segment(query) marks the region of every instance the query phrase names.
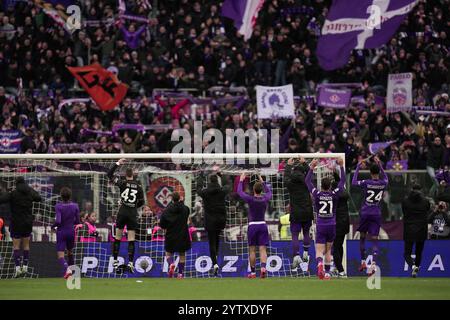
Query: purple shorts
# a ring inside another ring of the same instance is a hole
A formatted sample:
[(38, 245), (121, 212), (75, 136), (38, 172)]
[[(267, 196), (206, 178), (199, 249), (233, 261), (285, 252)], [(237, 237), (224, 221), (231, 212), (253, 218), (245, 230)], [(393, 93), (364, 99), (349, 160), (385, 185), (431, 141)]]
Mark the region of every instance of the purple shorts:
[(334, 241), (336, 234), (336, 226), (334, 225), (317, 225), (316, 228), (316, 241), (314, 242), (321, 244), (329, 243)]
[(368, 233), (373, 236), (378, 236), (381, 226), (381, 216), (377, 215), (368, 215), (366, 216), (361, 216), (359, 226), (357, 230), (360, 232)]
[(269, 237), (268, 228), (266, 224), (262, 224), (249, 224), (248, 229), (248, 245), (251, 246), (267, 246), (269, 242)]
[(57, 240), (56, 245), (57, 251), (60, 251), (71, 250), (74, 248), (75, 238), (74, 232), (73, 230), (67, 231), (62, 230), (57, 232)]
[(302, 232), (302, 228), (304, 232), (308, 232), (309, 233), (310, 228), (312, 224), (312, 222), (308, 222), (300, 223), (291, 222), (290, 224), (290, 228), (291, 232), (298, 233)]

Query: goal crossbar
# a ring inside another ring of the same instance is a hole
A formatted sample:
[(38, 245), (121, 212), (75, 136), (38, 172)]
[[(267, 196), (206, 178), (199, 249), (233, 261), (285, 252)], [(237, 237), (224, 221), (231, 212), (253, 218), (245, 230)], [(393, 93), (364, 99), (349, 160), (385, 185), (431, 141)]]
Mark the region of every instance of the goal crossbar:
[(345, 153), (113, 153), (107, 154), (85, 153), (64, 153), (62, 154), (0, 154), (0, 160), (12, 159), (35, 160), (80, 160), (97, 159), (101, 160), (108, 159), (170, 159), (174, 160), (199, 159), (285, 159), (302, 157), (311, 159), (312, 158), (340, 158), (345, 160)]

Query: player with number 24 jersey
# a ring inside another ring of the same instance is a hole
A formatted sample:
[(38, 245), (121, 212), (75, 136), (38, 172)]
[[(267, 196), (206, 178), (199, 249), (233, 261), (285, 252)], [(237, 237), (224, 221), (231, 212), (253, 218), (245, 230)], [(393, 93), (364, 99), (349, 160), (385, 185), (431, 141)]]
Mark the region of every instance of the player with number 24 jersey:
[[(375, 163), (370, 166), (371, 179), (363, 180), (358, 180), (358, 175), (362, 162), (358, 163), (352, 179), (352, 185), (361, 187), (362, 188), (364, 200), (360, 212), (360, 223), (358, 229), (360, 236), (360, 245), (361, 263), (359, 271), (368, 271), (369, 276), (370, 275), (376, 272), (376, 261), (378, 253), (378, 237), (381, 226), (381, 211), (380, 207), (384, 192), (386, 190), (388, 183), (388, 178), (384, 171), (384, 170), (378, 157), (375, 157)], [(366, 255), (365, 241), (367, 232), (370, 236), (372, 241), (372, 262), (370, 268), (367, 269), (366, 260), (367, 253)]]
[(388, 178), (383, 169), (380, 165), (380, 178), (376, 179), (358, 180), (358, 176), (361, 164), (358, 164), (353, 176), (352, 185), (361, 187), (363, 192), (363, 198), (364, 200), (360, 210), (361, 223), (358, 229), (361, 232), (367, 232), (371, 235), (378, 236), (379, 231), (381, 224), (381, 211), (380, 207), (384, 192), (386, 190), (388, 183)]

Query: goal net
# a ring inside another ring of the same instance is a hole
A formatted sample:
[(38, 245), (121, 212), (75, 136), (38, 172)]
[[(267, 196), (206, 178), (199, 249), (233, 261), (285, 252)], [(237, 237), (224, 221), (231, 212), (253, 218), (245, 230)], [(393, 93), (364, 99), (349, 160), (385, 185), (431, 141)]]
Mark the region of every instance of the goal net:
[[(227, 223), (221, 238), (219, 253), (219, 263), (222, 268), (221, 276), (239, 276), (245, 274), (248, 268), (247, 221), (248, 208), (236, 193), (238, 178), (244, 171), (247, 175), (246, 187), (247, 193), (260, 174), (271, 186), (273, 193), (266, 215), (271, 240), (268, 249), (268, 276), (292, 277), (309, 275), (305, 269), (292, 270), (292, 249), (290, 241), (280, 241), (279, 218), (289, 211), (289, 194), (284, 184), (284, 165), (289, 158), (304, 158), (308, 163), (314, 159), (319, 159), (319, 164), (315, 170), (315, 184), (325, 177), (333, 178), (337, 169), (336, 160), (344, 157), (344, 154), (322, 154), (127, 154), (74, 154), (46, 155), (0, 155), (0, 186), (3, 192), (14, 190), (17, 177), (24, 177), (26, 182), (41, 194), (43, 201), (33, 203), (34, 220), (28, 277), (54, 276), (57, 268), (55, 241), (57, 235), (50, 229), (55, 220), (55, 204), (60, 201), (60, 191), (62, 187), (72, 188), (73, 200), (78, 203), (83, 221), (88, 221), (96, 228), (94, 232), (81, 223), (76, 228), (75, 262), (85, 277), (127, 277), (131, 275), (112, 272), (111, 242), (115, 234), (115, 222), (120, 200), (119, 190), (108, 179), (107, 172), (119, 158), (127, 158), (126, 163), (115, 172), (122, 176), (127, 168), (133, 169), (144, 190), (146, 205), (139, 209), (139, 227), (136, 231), (137, 248), (135, 258), (136, 276), (164, 276), (168, 268), (164, 258), (164, 230), (158, 226), (159, 217), (171, 200), (171, 194), (176, 191), (180, 193), (185, 203), (190, 209), (189, 228), (192, 240), (192, 249), (186, 253), (185, 277), (212, 277), (212, 267), (204, 225), (204, 211), (201, 197), (197, 193), (199, 188), (207, 186), (207, 175), (218, 172), (222, 186), (226, 185), (230, 191), (226, 199)], [(0, 244), (0, 279), (14, 277), (14, 261), (12, 255), (12, 243), (8, 233)], [(121, 246), (119, 262), (127, 262), (127, 246), (125, 241)], [(2, 206), (3, 219), (9, 221), (7, 214), (8, 208)], [(310, 234), (314, 236), (314, 224)]]

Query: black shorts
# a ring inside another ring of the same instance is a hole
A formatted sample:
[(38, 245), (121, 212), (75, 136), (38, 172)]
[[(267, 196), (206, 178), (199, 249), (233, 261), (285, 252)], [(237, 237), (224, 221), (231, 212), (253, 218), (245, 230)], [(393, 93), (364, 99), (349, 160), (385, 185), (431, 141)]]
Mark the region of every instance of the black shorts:
[(138, 229), (138, 213), (136, 208), (130, 208), (122, 205), (118, 213), (116, 223), (116, 227), (119, 229), (124, 229), (125, 225), (127, 227), (127, 231), (131, 230), (135, 230)]

